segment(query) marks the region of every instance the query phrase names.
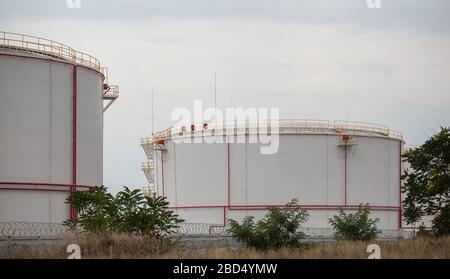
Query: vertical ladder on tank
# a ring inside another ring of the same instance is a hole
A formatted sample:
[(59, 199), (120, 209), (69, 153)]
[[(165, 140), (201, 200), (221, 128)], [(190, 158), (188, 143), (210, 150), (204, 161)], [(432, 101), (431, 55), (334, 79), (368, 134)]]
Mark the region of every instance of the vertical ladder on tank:
[(150, 161), (144, 162), (142, 163), (142, 167), (141, 169), (144, 173), (148, 181), (148, 187), (144, 187), (144, 194), (150, 196), (152, 196), (156, 194), (155, 180), (154, 173), (154, 164), (153, 160), (148, 160)]
[[(156, 151), (161, 151), (166, 150), (165, 144), (164, 140), (156, 138), (142, 138), (141, 141), (141, 147), (143, 148), (148, 160), (142, 164), (141, 169), (144, 173), (148, 181), (148, 187), (144, 187), (144, 194), (149, 195), (157, 195), (157, 191), (155, 173), (155, 163), (154, 165), (155, 160), (158, 160), (158, 152)], [(162, 160), (162, 156), (159, 158)]]

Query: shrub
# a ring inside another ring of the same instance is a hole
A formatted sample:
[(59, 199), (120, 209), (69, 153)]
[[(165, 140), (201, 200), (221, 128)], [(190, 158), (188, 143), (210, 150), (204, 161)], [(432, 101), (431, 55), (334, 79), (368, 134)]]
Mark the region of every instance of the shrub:
[(450, 236), (450, 205), (445, 206), (447, 207), (442, 208), (439, 214), (433, 219), (432, 224), (432, 231), (434, 236), (439, 237)]
[(139, 190), (131, 190), (126, 187), (115, 196), (108, 193), (105, 187), (95, 187), (85, 191), (80, 191), (71, 194), (67, 200), (77, 211), (79, 215), (77, 221), (68, 220), (64, 223), (72, 228), (80, 226), (87, 232), (96, 233), (104, 233), (108, 232), (123, 233), (129, 233), (146, 236), (154, 238), (160, 238), (173, 232), (183, 220), (177, 215), (168, 209), (168, 203), (165, 198), (161, 197), (146, 196)]
[(301, 242), (306, 236), (305, 234), (299, 231), (300, 226), (309, 219), (309, 215), (306, 211), (298, 209), (297, 200), (294, 199), (286, 205), (284, 209), (274, 208), (270, 209), (263, 219), (255, 223), (253, 216), (247, 216), (240, 225), (236, 220), (229, 220), (230, 229), (228, 231), (235, 238), (243, 243), (247, 246), (263, 250), (272, 248), (289, 247), (297, 247), (301, 246)]
[(362, 241), (367, 241), (371, 240), (376, 239), (381, 232), (377, 228), (376, 224), (379, 222), (379, 218), (371, 219), (369, 217), (370, 213), (368, 204), (364, 205), (361, 204), (357, 212), (347, 214), (341, 209), (339, 214), (329, 219), (329, 222), (333, 227), (335, 231), (334, 235), (335, 239), (339, 240)]

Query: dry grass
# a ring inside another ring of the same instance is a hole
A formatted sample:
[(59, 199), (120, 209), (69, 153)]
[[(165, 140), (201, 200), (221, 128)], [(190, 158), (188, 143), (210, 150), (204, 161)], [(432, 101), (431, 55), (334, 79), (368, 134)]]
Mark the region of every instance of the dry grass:
[[(272, 250), (263, 252), (252, 249), (236, 249), (222, 248), (199, 250), (191, 250), (181, 254), (171, 251), (162, 255), (165, 258), (194, 258), (217, 259), (227, 258), (228, 259), (365, 259), (370, 255), (366, 252), (367, 246), (372, 243), (356, 242), (340, 242), (336, 243), (328, 243), (312, 245), (305, 249), (294, 249), (284, 248), (277, 250)], [(374, 242), (380, 245), (382, 258), (389, 259), (450, 259), (450, 237), (446, 238), (434, 239), (419, 238), (406, 240), (380, 243)]]
[[(13, 255), (0, 254), (0, 258), (52, 258), (57, 259), (66, 258), (68, 254), (65, 251), (68, 244), (73, 243), (80, 245), (83, 258), (118, 259), (147, 258), (185, 259), (189, 258), (212, 259), (321, 259), (362, 259), (367, 257), (366, 249), (369, 243), (357, 242), (344, 242), (317, 244), (301, 249), (293, 249), (285, 248), (277, 250), (272, 250), (263, 252), (245, 248), (238, 249), (226, 248), (192, 249), (185, 249), (177, 245), (147, 239), (143, 237), (113, 234), (115, 235), (90, 235), (82, 237), (68, 236), (56, 244), (27, 247), (15, 250)], [(429, 259), (450, 258), (450, 237), (437, 239), (433, 238), (419, 238), (392, 242), (376, 243), (380, 245), (382, 258), (424, 258)]]
[(101, 259), (121, 259), (144, 258), (156, 258), (167, 252), (176, 249), (177, 245), (168, 241), (162, 241), (149, 239), (141, 236), (132, 236), (124, 234), (89, 234), (80, 236), (70, 234), (66, 234), (61, 239), (49, 245), (32, 245), (22, 246), (15, 248), (13, 254), (6, 253), (0, 254), (0, 258), (14, 258), (37, 259), (41, 258), (50, 259), (65, 259), (70, 253), (66, 253), (66, 249), (69, 244), (76, 244), (80, 246), (82, 258)]

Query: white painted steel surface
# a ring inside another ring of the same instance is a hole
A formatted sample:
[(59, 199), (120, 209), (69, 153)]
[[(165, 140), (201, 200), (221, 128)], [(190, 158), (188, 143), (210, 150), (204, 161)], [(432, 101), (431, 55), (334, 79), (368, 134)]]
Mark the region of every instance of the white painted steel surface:
[(328, 219), (337, 213), (339, 206), (351, 213), (360, 203), (369, 203), (373, 207), (371, 216), (380, 218), (380, 229), (398, 229), (400, 225), (399, 215), (400, 201), (400, 158), (403, 142), (398, 138), (362, 131), (352, 131), (353, 139), (357, 141), (357, 146), (340, 146), (343, 134), (335, 131), (312, 133), (299, 131), (280, 135), (280, 147), (278, 153), (271, 155), (260, 155), (260, 144), (243, 143), (235, 144), (201, 144), (174, 143), (173, 138), (165, 138), (166, 151), (157, 151), (163, 159), (155, 159), (157, 194), (167, 196), (172, 207), (189, 223), (206, 223), (222, 225), (228, 219), (242, 220), (243, 216), (250, 215), (262, 218), (266, 212), (267, 206), (282, 206), (295, 197), (309, 211), (311, 218), (306, 227), (329, 227)]
[[(63, 60), (49, 60), (42, 56), (36, 56), (15, 51), (0, 51), (0, 182), (12, 182), (21, 184), (2, 184), (0, 188), (10, 188), (6, 190), (0, 190), (0, 222), (15, 221), (46, 222), (60, 223), (69, 217), (68, 205), (64, 203), (67, 192), (18, 190), (9, 190), (13, 188), (26, 188), (67, 190), (72, 181), (72, 154), (73, 142), (72, 125), (73, 65)], [(102, 104), (103, 77), (100, 73), (78, 65), (76, 82), (77, 92), (77, 135), (76, 139), (77, 159), (77, 185), (102, 185), (102, 127), (103, 123)], [(21, 183), (65, 184), (68, 186), (44, 186), (22, 185)]]

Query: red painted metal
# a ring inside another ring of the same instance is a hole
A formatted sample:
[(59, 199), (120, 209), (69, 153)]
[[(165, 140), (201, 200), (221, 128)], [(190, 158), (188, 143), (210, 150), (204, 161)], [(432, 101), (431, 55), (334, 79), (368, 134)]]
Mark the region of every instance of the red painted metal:
[(228, 143), (227, 146), (227, 189), (228, 203), (228, 207), (232, 206), (231, 205), (231, 178), (230, 180), (231, 175), (231, 171), (230, 154), (230, 143)]
[[(286, 205), (233, 205), (229, 206), (225, 205), (190, 205), (186, 206), (171, 206), (170, 209), (208, 209), (221, 208), (225, 207), (230, 210), (234, 210), (249, 209), (249, 208), (254, 209), (264, 210), (268, 208), (286, 208)], [(355, 210), (359, 208), (359, 205), (346, 205), (348, 206), (342, 205), (298, 205), (298, 208), (307, 208), (312, 210), (316, 209), (325, 210), (327, 209), (332, 210), (336, 210), (341, 208), (347, 210)], [(400, 207), (392, 206), (369, 206), (370, 209), (377, 210), (398, 211)]]
[(344, 148), (344, 154), (345, 152), (344, 159), (344, 205), (347, 205), (347, 145), (345, 145)]
[(162, 187), (162, 196), (165, 197), (166, 197), (165, 194), (165, 185), (164, 168), (164, 159), (163, 155), (164, 157), (162, 150), (161, 153), (161, 171)]
[(403, 228), (403, 223), (402, 201), (402, 174), (403, 170), (402, 151), (402, 142), (400, 142), (399, 147), (399, 210), (398, 214), (399, 214), (398, 218), (399, 218), (398, 222), (399, 226), (399, 230)]
[(24, 191), (35, 191), (40, 192), (38, 191), (53, 192), (65, 192), (69, 193), (70, 191), (71, 190), (54, 189), (45, 189), (27, 188), (8, 188), (2, 187), (0, 190), (6, 190), (15, 191), (13, 190), (19, 191), (17, 190)]
[[(316, 207), (318, 206), (311, 207), (303, 206), (299, 206), (296, 208), (300, 209), (312, 211), (317, 211), (338, 210), (358, 210), (358, 207), (354, 206), (350, 206), (330, 207)], [(267, 210), (271, 208), (278, 208), (282, 209), (287, 207), (285, 205), (283, 206), (277, 206), (255, 207), (230, 207), (229, 210), (232, 211), (253, 210), (257, 211), (260, 210)], [(400, 210), (397, 208), (387, 208), (373, 207), (369, 207), (370, 210), (375, 211), (392, 211), (396, 212)]]
[[(70, 187), (73, 185), (71, 184), (62, 184), (48, 183), (44, 183), (26, 182), (0, 182), (0, 185), (10, 185), (29, 186), (41, 186), (60, 187)], [(91, 188), (95, 186), (81, 185), (77, 185), (78, 188)]]
[[(311, 205), (305, 204), (303, 205), (298, 205), (299, 207), (318, 208), (327, 208), (325, 207), (332, 208), (340, 208), (355, 209), (359, 208), (359, 205), (336, 205), (316, 204)], [(255, 208), (260, 207), (281, 207), (285, 208), (287, 206), (284, 204), (280, 205), (234, 205), (231, 207), (251, 207)], [(393, 209), (397, 210), (400, 209), (396, 206), (392, 206), (374, 205), (370, 205), (369, 208), (380, 209)]]
[(225, 226), (227, 222), (226, 213), (226, 208), (224, 207), (223, 215), (224, 225)]
[(107, 84), (103, 84), (103, 92), (104, 90), (103, 95), (105, 95), (109, 92), (110, 92), (111, 89), (109, 85)]
[[(73, 64), (72, 85), (72, 184), (70, 188), (70, 192), (72, 193), (76, 192), (77, 174), (77, 66)], [(77, 219), (77, 214), (74, 208), (70, 204), (70, 219), (74, 221)]]
[(219, 208), (228, 207), (225, 205), (198, 205), (196, 206), (190, 205), (186, 206), (169, 206), (170, 209), (215, 209)]
[(210, 225), (208, 231), (210, 235), (211, 233), (212, 235), (212, 228), (223, 228), (225, 227), (227, 222), (226, 213), (227, 207), (223, 206), (225, 207), (221, 207), (223, 208), (223, 225), (211, 226)]

